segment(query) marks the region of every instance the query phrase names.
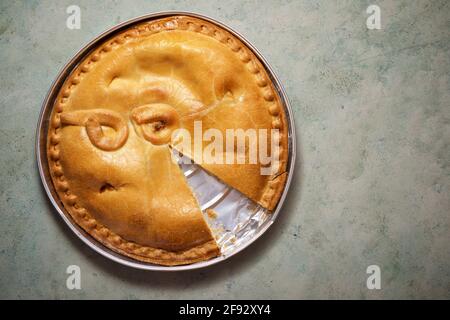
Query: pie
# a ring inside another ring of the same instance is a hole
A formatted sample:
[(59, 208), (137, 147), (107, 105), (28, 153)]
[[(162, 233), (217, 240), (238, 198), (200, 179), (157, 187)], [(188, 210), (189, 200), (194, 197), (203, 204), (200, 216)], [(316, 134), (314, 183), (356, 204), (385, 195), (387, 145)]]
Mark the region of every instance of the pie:
[[(277, 150), (278, 162), (275, 170), (269, 175), (261, 173), (262, 163), (198, 163), (203, 169), (267, 209), (272, 211), (278, 202), (285, 185), (288, 148), (287, 139), (287, 123), (281, 99), (263, 65), (249, 48), (231, 33), (213, 23), (194, 17), (175, 15), (159, 19), (138, 23), (104, 41), (81, 62), (66, 79), (54, 103), (48, 131), (47, 152), (52, 181), (65, 208), (75, 222), (101, 243), (119, 253), (138, 260), (166, 266), (188, 264), (209, 259), (220, 255), (220, 250), (195, 197), (173, 155), (177, 147), (170, 138), (175, 129), (182, 128), (195, 135), (195, 122), (201, 122), (203, 132), (211, 128), (225, 135), (227, 129), (277, 129), (279, 133)], [(190, 151), (182, 150), (185, 155), (195, 160), (199, 156), (197, 148)], [(225, 146), (221, 156), (234, 151)], [(246, 158), (249, 151), (247, 147), (244, 151)]]

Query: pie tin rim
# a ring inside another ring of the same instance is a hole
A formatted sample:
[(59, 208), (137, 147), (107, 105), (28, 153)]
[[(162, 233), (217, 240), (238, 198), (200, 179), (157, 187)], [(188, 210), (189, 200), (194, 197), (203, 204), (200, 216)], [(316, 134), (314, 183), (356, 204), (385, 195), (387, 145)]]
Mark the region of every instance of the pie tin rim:
[[(40, 177), (46, 193), (52, 204), (69, 228), (86, 244), (92, 249), (103, 256), (120, 264), (137, 269), (156, 271), (178, 271), (198, 269), (213, 265), (225, 260), (245, 249), (267, 231), (277, 217), (285, 201), (292, 179), (294, 171), (296, 154), (296, 142), (295, 127), (292, 109), (286, 93), (281, 83), (265, 58), (245, 37), (225, 24), (215, 19), (205, 15), (186, 11), (163, 11), (136, 17), (120, 23), (106, 30), (82, 47), (66, 64), (60, 71), (51, 86), (43, 102), (40, 113), (36, 132), (35, 151)], [(99, 43), (134, 24), (146, 21), (168, 17), (174, 15), (183, 15), (205, 20), (222, 28), (234, 35), (251, 50), (264, 66), (282, 101), (288, 124), (288, 155), (287, 170), (288, 174), (284, 189), (276, 207), (272, 213), (269, 222), (262, 228), (246, 243), (242, 245), (226, 256), (222, 254), (212, 259), (191, 264), (176, 266), (162, 266), (132, 259), (114, 251), (106, 247), (79, 226), (65, 209), (55, 190), (50, 174), (47, 158), (47, 136), (49, 121), (56, 97), (68, 75), (77, 67), (80, 62), (96, 48)]]

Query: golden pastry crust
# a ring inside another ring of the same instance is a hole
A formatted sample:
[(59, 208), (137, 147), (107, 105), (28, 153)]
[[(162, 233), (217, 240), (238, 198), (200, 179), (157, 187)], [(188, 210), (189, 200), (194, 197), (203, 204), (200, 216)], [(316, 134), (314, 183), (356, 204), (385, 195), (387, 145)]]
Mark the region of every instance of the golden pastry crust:
[[(262, 64), (246, 46), (227, 31), (204, 20), (183, 16), (173, 16), (134, 25), (105, 42), (84, 59), (66, 80), (55, 102), (48, 133), (48, 159), (53, 183), (65, 207), (77, 224), (110, 249), (138, 260), (164, 265), (181, 265), (209, 259), (221, 253), (184, 178), (168, 154), (167, 138), (164, 132), (149, 132), (142, 126), (146, 120), (160, 115), (145, 109), (145, 105), (159, 103), (157, 108), (174, 115), (164, 121), (191, 130), (193, 120), (202, 120), (207, 126), (222, 129), (234, 121), (225, 117), (232, 106), (226, 102), (230, 96), (235, 102), (240, 89), (242, 102), (252, 106), (251, 111), (235, 108), (242, 120), (239, 127), (252, 128), (278, 129), (280, 133), (279, 156), (280, 166), (273, 175), (261, 176), (258, 165), (237, 164), (229, 165), (216, 165), (200, 164), (208, 171), (271, 211), (277, 204), (285, 185), (288, 150), (287, 139), (287, 122), (280, 98)], [(125, 209), (114, 199), (118, 191), (128, 200), (133, 200), (139, 190), (134, 190), (134, 183), (122, 182), (128, 179), (138, 181), (140, 173), (149, 169), (134, 161), (134, 156), (126, 156), (138, 152), (159, 165), (157, 173), (147, 173), (143, 189), (156, 190), (171, 201), (157, 200), (145, 206), (152, 209), (135, 215), (136, 207)], [(186, 79), (191, 75), (189, 66), (182, 66), (175, 70), (167, 65), (182, 64), (178, 57), (194, 59), (190, 65), (205, 72), (185, 85)], [(211, 80), (212, 68), (220, 75), (209, 91), (199, 87)], [(103, 167), (112, 157), (114, 164), (128, 158), (125, 174), (123, 166)], [(196, 46), (202, 48), (203, 44), (206, 48), (199, 59)], [(169, 71), (174, 79), (169, 84), (164, 82)], [(177, 106), (174, 112), (166, 106), (168, 102)], [(112, 127), (117, 133), (112, 135), (104, 126)], [(158, 86), (154, 86), (155, 78), (147, 74), (158, 75)], [(220, 108), (209, 108), (220, 99)], [(163, 183), (151, 181), (163, 177)], [(150, 66), (145, 61), (159, 61)], [(146, 92), (150, 92), (152, 97), (149, 101)], [(133, 105), (133, 111), (124, 105)], [(165, 89), (172, 90), (168, 97)], [(171, 199), (175, 193), (180, 197)], [(214, 61), (208, 60), (208, 53)], [(177, 215), (180, 210), (186, 214)], [(167, 195), (164, 190), (172, 190)], [(205, 105), (209, 109), (204, 113)]]

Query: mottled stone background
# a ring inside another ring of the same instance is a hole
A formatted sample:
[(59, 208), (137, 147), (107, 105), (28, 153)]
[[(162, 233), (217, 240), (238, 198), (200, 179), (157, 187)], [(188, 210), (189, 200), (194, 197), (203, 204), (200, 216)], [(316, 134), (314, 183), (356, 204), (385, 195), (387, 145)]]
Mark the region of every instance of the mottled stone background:
[[(0, 141), (1, 145), (0, 162), (0, 298), (7, 298), (295, 298), (450, 298), (450, 6), (447, 1), (158, 1), (0, 1)], [(293, 106), (298, 134), (298, 158), (295, 175), (288, 199), (276, 224), (250, 248), (223, 263), (203, 270), (175, 273), (158, 273), (133, 270), (109, 261), (92, 251), (70, 232), (47, 200), (40, 183), (34, 153), (35, 128), (44, 96), (58, 72), (74, 53), (96, 35), (117, 23), (139, 15), (168, 9), (194, 11), (219, 19), (245, 35), (266, 57), (284, 84)], [(66, 287), (66, 266), (78, 264), (82, 271), (82, 290), (69, 291)], [(381, 6), (382, 30), (367, 30), (365, 10), (370, 3)], [(82, 14), (82, 30), (66, 29), (66, 6), (78, 3)], [(366, 289), (366, 267), (372, 264), (380, 265), (382, 274), (382, 290)]]

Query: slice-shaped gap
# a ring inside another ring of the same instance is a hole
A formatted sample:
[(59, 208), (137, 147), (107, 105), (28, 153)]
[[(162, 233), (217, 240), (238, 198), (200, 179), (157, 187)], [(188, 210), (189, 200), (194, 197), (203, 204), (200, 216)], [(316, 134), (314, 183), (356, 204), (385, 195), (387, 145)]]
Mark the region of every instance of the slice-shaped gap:
[[(266, 209), (214, 176), (192, 161), (182, 161), (179, 151), (171, 148), (174, 156), (178, 161), (178, 165), (184, 174), (189, 185), (200, 206), (206, 221), (210, 227), (223, 254), (227, 254), (248, 242), (266, 225), (271, 222), (271, 213)], [(215, 215), (207, 214), (210, 210), (214, 211)], [(183, 156), (183, 160), (190, 159)]]

